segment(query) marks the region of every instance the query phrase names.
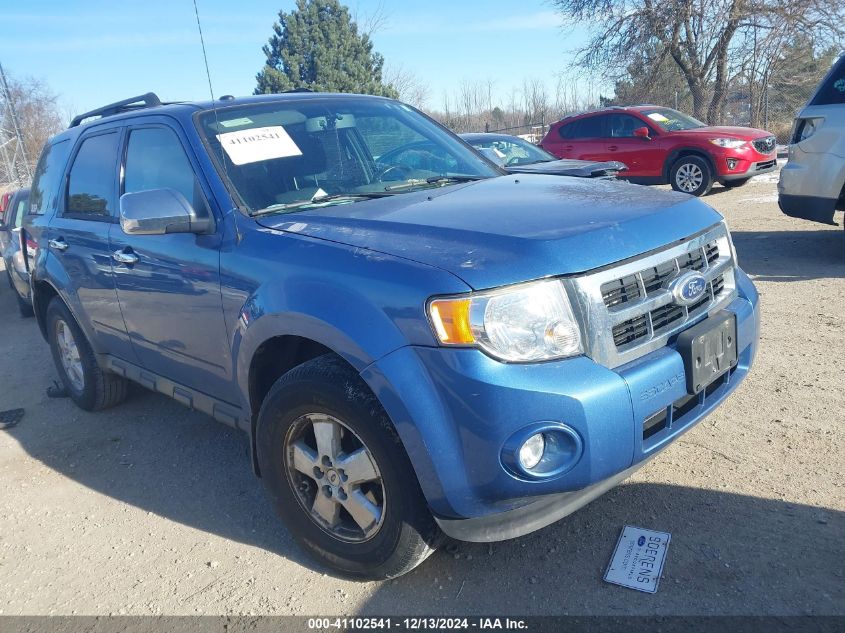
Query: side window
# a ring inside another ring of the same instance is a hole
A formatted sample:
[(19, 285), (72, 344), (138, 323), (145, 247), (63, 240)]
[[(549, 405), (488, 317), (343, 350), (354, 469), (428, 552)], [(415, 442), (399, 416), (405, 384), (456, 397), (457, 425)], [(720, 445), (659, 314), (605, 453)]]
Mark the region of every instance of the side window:
[(166, 188), (173, 189), (182, 194), (198, 213), (204, 213), (207, 208), (193, 168), (186, 155), (180, 140), (172, 129), (160, 127), (132, 129), (130, 133), (126, 153), (123, 193), (127, 193)]
[(570, 125), (575, 126), (569, 138), (573, 139), (602, 138), (602, 120), (606, 117), (598, 116), (591, 116), (577, 121)]
[(115, 178), (118, 146), (120, 135), (115, 131), (86, 138), (77, 153), (69, 174), (66, 207), (64, 215), (81, 219), (109, 218), (115, 210)]
[(30, 203), (29, 214), (42, 215), (46, 212), (55, 208), (59, 193), (61, 180), (71, 146), (69, 140), (64, 140), (53, 144), (46, 145), (41, 155), (35, 171), (30, 193)]
[(18, 199), (14, 207), (11, 211), (11, 215), (8, 224), (10, 224), (12, 228), (20, 228), (22, 225), (22, 221), (25, 214), (29, 198), (26, 194), (21, 194)]
[(634, 137), (633, 131), (639, 128), (648, 127), (643, 121), (633, 116), (625, 114), (613, 114), (609, 116), (609, 125), (606, 131), (606, 136), (614, 138), (629, 138)]
[(578, 122), (567, 124), (559, 127), (558, 132), (560, 138), (565, 140), (573, 138), (573, 135)]
[(824, 105), (845, 104), (845, 56), (843, 56), (826, 78), (823, 84), (813, 100), (811, 105)]

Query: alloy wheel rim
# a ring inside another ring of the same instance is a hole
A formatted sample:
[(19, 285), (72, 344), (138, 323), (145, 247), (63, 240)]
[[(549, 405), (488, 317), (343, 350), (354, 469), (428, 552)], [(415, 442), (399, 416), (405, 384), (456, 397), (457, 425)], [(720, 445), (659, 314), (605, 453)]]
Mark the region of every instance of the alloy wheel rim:
[(285, 439), (285, 465), (288, 478), (298, 502), (313, 522), (333, 537), (346, 542), (364, 542), (374, 537), (383, 525), (385, 512), (385, 489), (379, 469), (368, 448), (357, 434), (339, 419), (323, 413), (311, 413), (298, 417), (291, 426)]
[(82, 391), (84, 387), (84, 374), (81, 360), (79, 350), (70, 328), (64, 320), (58, 320), (56, 323), (56, 339), (59, 350), (59, 355), (65, 374), (73, 387), (78, 391)]
[(701, 185), (704, 179), (703, 171), (696, 165), (692, 163), (686, 163), (681, 165), (676, 173), (676, 182), (679, 188), (686, 192), (691, 192), (697, 190)]

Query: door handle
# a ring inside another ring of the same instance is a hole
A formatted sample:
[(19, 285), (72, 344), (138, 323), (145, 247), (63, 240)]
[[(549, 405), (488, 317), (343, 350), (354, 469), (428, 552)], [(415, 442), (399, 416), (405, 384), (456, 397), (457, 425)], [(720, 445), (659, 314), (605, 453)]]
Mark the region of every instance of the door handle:
[(69, 247), (68, 243), (61, 237), (56, 239), (50, 239), (48, 242), (49, 247), (62, 252), (66, 251)]
[(136, 264), (139, 260), (138, 256), (134, 252), (122, 250), (116, 250), (112, 255), (112, 259), (116, 262), (122, 264), (128, 265), (132, 265)]
[(618, 146), (614, 145), (612, 145), (608, 147), (609, 152), (610, 151), (616, 151), (618, 150)]

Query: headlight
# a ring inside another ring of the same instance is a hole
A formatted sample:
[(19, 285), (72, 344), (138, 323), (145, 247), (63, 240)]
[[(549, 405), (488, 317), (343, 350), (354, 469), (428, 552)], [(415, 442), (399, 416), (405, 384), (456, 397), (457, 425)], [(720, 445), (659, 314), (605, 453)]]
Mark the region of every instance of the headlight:
[(713, 138), (708, 140), (713, 144), (723, 148), (738, 149), (743, 147), (747, 145), (747, 141), (742, 139), (722, 138)]
[(730, 250), (733, 261), (734, 266), (739, 266), (737, 253), (733, 242), (732, 237), (727, 221), (723, 218), (721, 222), (726, 232), (727, 240)]
[(513, 362), (534, 362), (577, 355), (583, 353), (580, 331), (562, 283), (558, 279), (521, 285), (493, 291), (446, 298), (437, 298), (429, 301), (428, 312), (433, 328), (441, 344), (452, 346), (477, 346), (498, 360)]

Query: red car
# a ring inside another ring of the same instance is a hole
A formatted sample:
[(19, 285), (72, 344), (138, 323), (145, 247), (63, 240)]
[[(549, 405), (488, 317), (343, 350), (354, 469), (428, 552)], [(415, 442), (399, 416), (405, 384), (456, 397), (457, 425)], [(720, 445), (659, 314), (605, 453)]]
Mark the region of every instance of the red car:
[(776, 168), (776, 139), (770, 132), (753, 128), (709, 126), (674, 109), (655, 106), (615, 107), (568, 117), (553, 124), (540, 144), (543, 149), (557, 157), (597, 161), (620, 161), (629, 167), (621, 178), (643, 184), (670, 184), (676, 190), (698, 196), (705, 195), (717, 181), (728, 187), (742, 186), (753, 176), (772, 171)]

